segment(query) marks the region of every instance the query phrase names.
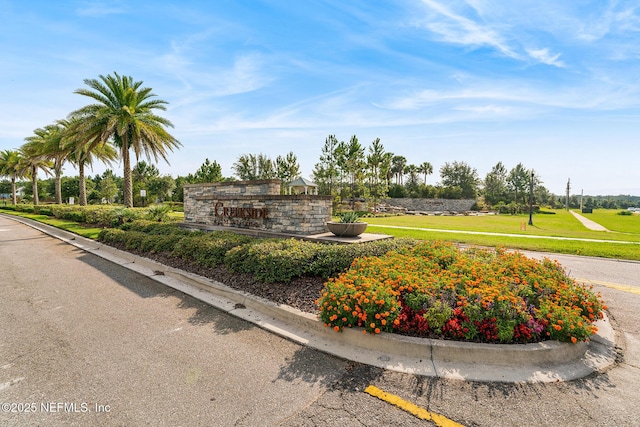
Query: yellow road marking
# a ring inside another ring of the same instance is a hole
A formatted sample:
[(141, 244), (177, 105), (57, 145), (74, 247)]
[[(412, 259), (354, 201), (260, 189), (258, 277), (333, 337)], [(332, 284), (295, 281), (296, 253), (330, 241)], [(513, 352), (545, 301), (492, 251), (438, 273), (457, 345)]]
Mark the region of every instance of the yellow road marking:
[(627, 285), (623, 285), (604, 281), (600, 281), (587, 279), (576, 278), (575, 280), (582, 283), (589, 284), (604, 286), (610, 288), (639, 295), (640, 295), (640, 287), (636, 287)]
[(394, 405), (407, 412), (421, 419), (434, 422), (438, 427), (464, 427), (464, 426), (449, 419), (439, 414), (428, 411), (395, 395), (387, 393), (372, 385), (369, 385), (364, 391), (369, 394), (382, 400)]

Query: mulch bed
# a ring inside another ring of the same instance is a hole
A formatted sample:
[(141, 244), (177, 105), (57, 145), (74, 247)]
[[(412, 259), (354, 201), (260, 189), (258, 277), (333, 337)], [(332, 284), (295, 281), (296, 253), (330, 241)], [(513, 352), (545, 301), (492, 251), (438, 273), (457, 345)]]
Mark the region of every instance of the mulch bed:
[(223, 266), (218, 266), (214, 268), (208, 268), (197, 265), (187, 260), (169, 256), (165, 254), (153, 254), (130, 250), (113, 245), (119, 249), (154, 260), (168, 266), (193, 273), (222, 283), (231, 288), (249, 293), (279, 304), (285, 304), (305, 312), (315, 314), (319, 312), (315, 301), (320, 297), (320, 293), (324, 285), (324, 280), (319, 277), (302, 277), (293, 279), (290, 283), (263, 283), (255, 280), (251, 274), (230, 272)]

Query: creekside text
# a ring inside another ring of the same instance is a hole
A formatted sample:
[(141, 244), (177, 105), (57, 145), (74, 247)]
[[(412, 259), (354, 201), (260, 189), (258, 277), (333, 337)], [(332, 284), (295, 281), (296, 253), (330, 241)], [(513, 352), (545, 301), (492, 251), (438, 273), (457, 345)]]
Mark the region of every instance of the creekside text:
[(223, 202), (216, 202), (214, 210), (214, 215), (217, 217), (238, 218), (247, 219), (266, 219), (269, 211), (265, 208), (255, 208), (233, 207), (224, 207)]

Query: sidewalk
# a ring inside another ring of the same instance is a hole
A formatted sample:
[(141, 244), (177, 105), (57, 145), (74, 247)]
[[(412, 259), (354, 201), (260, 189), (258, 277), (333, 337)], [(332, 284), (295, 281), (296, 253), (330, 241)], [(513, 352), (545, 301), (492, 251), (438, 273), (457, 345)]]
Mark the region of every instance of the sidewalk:
[(609, 230), (603, 226), (587, 218), (571, 210), (570, 209), (571, 214), (577, 219), (587, 228), (594, 231), (605, 231), (609, 232), (611, 230)]

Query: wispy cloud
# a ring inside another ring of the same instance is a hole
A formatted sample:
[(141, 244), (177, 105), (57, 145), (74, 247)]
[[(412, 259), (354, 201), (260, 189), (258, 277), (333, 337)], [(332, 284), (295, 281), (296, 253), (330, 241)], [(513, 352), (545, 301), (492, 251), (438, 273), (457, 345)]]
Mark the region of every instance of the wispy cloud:
[(561, 53), (552, 53), (550, 47), (529, 47), (536, 38), (534, 34), (529, 33), (526, 26), (520, 26), (521, 17), (504, 5), (487, 2), (468, 0), (462, 4), (454, 2), (446, 5), (436, 0), (421, 0), (431, 12), (422, 22), (422, 26), (439, 37), (439, 41), (466, 46), (473, 49), (481, 47), (487, 47), (493, 49), (505, 57), (528, 63), (538, 63), (563, 68), (567, 66), (560, 58)]
[(126, 13), (126, 6), (122, 5), (114, 4), (114, 2), (110, 2), (96, 1), (93, 2), (87, 1), (80, 3), (79, 7), (76, 9), (76, 13), (81, 16), (85, 16), (98, 17), (117, 14), (122, 14)]
[(577, 31), (577, 38), (590, 42), (600, 40), (608, 36), (613, 36), (628, 33), (635, 33), (640, 32), (640, 6), (635, 2), (629, 2), (611, 1), (605, 4), (604, 8), (596, 11), (587, 17)]
[(422, 0), (422, 2), (436, 14), (438, 18), (428, 21), (424, 24), (430, 31), (440, 36), (442, 41), (474, 47), (487, 46), (492, 47), (508, 57), (518, 58), (519, 56), (508, 44), (506, 41), (496, 29), (482, 23), (473, 20), (461, 14), (457, 13), (434, 0)]

